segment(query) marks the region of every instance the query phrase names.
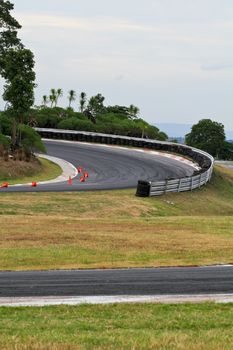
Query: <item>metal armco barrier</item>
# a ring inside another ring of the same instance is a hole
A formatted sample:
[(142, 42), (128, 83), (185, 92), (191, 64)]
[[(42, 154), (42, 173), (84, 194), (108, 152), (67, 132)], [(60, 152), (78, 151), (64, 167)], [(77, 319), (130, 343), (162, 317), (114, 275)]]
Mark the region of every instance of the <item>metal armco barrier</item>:
[(146, 148), (154, 150), (176, 153), (190, 158), (199, 165), (201, 169), (194, 171), (193, 177), (187, 177), (176, 179), (165, 179), (162, 181), (143, 181), (139, 180), (136, 194), (139, 196), (156, 196), (171, 192), (177, 192), (190, 191), (205, 185), (211, 178), (213, 170), (214, 161), (213, 157), (209, 154), (200, 150), (184, 145), (168, 142), (159, 141), (148, 139), (135, 138), (131, 137), (116, 135), (105, 134), (89, 132), (69, 130), (52, 129), (42, 128), (34, 128), (42, 137), (52, 139), (57, 139), (88, 142), (107, 144), (128, 146)]

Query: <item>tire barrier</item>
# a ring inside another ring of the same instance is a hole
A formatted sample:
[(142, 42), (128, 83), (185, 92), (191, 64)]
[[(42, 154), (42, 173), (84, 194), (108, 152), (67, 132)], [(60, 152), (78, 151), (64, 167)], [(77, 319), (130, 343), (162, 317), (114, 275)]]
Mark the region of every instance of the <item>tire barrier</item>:
[(151, 149), (153, 150), (178, 154), (182, 156), (190, 158), (199, 165), (200, 170), (195, 170), (193, 176), (174, 179), (176, 178), (167, 178), (162, 181), (143, 181), (139, 180), (138, 183), (136, 195), (141, 196), (156, 196), (171, 192), (177, 192), (190, 191), (194, 189), (199, 188), (209, 182), (213, 173), (214, 158), (209, 154), (200, 150), (185, 145), (168, 142), (130, 137), (89, 132), (68, 130), (51, 129), (41, 128), (34, 128), (43, 138), (63, 140), (99, 143), (103, 144), (136, 147)]

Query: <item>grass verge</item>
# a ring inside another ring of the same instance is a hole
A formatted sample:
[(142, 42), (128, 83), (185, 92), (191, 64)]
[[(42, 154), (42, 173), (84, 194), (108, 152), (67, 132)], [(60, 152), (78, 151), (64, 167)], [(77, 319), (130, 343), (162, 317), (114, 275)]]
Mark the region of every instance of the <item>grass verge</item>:
[(62, 174), (62, 169), (56, 164), (44, 158), (40, 158), (37, 160), (29, 163), (24, 161), (18, 162), (20, 161), (9, 160), (9, 162), (0, 162), (0, 182), (7, 182), (11, 185), (20, 183), (21, 184), (29, 183), (33, 181), (39, 182), (40, 181), (45, 181), (54, 179)]
[(71, 350), (75, 349), (128, 350), (158, 349), (169, 350), (232, 350), (233, 338), (233, 325), (232, 321), (233, 309), (233, 304), (208, 304), (161, 305), (157, 304), (125, 304), (103, 305), (62, 306), (38, 308), (0, 308), (0, 348), (7, 350), (13, 349), (22, 350), (30, 349), (45, 350)]
[(32, 193), (24, 194), (2, 193), (0, 205), (0, 270), (7, 270), (94, 268), (140, 267), (183, 265), (194, 265), (228, 263), (233, 263), (233, 172), (221, 167), (217, 167), (212, 181), (209, 185), (191, 193), (171, 194), (157, 198), (140, 198), (135, 196), (133, 190), (115, 191), (64, 193)]

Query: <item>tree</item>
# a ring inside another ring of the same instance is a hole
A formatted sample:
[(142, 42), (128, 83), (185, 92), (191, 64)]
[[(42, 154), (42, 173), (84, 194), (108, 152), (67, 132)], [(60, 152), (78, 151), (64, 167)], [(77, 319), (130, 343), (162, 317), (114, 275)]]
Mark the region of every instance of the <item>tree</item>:
[(220, 123), (213, 121), (209, 119), (201, 119), (197, 124), (193, 125), (190, 133), (186, 135), (185, 139), (187, 145), (198, 148), (209, 153), (214, 157), (218, 157), (224, 147), (225, 136), (224, 125)]
[(139, 108), (131, 104), (132, 105), (130, 105), (128, 110), (131, 118), (137, 118), (140, 111)]
[(4, 158), (5, 161), (8, 161), (9, 159), (10, 140), (9, 138), (4, 135), (0, 133), (0, 156)]
[(80, 112), (83, 113), (86, 105), (87, 97), (86, 99), (86, 94), (85, 92), (81, 92), (80, 97), (79, 104), (80, 102)]
[[(8, 49), (13, 48), (23, 48), (23, 46), (20, 40), (17, 35), (17, 30), (21, 28), (20, 24), (19, 24), (15, 18), (11, 16), (10, 11), (14, 9), (14, 5), (8, 1), (0, 0), (0, 55), (2, 56)], [(1, 70), (1, 65), (0, 68)]]
[(34, 55), (30, 50), (26, 49), (9, 49), (4, 53), (3, 58), (1, 56), (2, 70), (2, 75), (6, 82), (4, 88), (3, 98), (8, 104), (8, 110), (13, 119), (13, 129), (12, 136), (13, 148), (20, 144), (20, 134), (17, 129), (18, 124), (23, 122), (23, 119), (25, 115), (30, 109), (34, 102), (35, 73), (33, 69), (34, 67)]
[(58, 100), (59, 98), (63, 96), (63, 92), (61, 88), (58, 88), (56, 91), (55, 108), (57, 106)]
[(3, 146), (3, 149), (9, 149), (10, 147), (10, 139), (4, 135), (0, 133), (0, 145)]
[(47, 105), (49, 102), (49, 97), (48, 99), (47, 95), (43, 95), (42, 99), (42, 103), (44, 107), (47, 107)]
[(146, 133), (146, 131), (148, 127), (148, 123), (146, 122), (142, 119), (139, 119), (135, 121), (137, 126), (141, 129), (141, 138), (145, 138), (144, 137)]
[(38, 151), (45, 152), (45, 147), (41, 140), (41, 138), (40, 136), (34, 129), (27, 125), (21, 124), (20, 123), (19, 128), (21, 135), (21, 144), (23, 149), (25, 153), (28, 157), (28, 159), (30, 159), (30, 155), (35, 151)]
[(5, 111), (5, 113), (0, 114), (0, 133), (4, 135), (10, 136), (12, 132), (12, 119), (7, 116)]
[(225, 141), (224, 144), (224, 146), (220, 153), (219, 157), (224, 160), (233, 160), (233, 142)]
[[(6, 117), (11, 120), (12, 131), (11, 144), (13, 151), (17, 148), (22, 146), (22, 129), (20, 126), (24, 121), (34, 102), (35, 74), (34, 69), (34, 55), (30, 50), (25, 49), (18, 36), (17, 30), (21, 28), (20, 24), (11, 16), (10, 11), (14, 9), (14, 5), (10, 1), (0, 0), (0, 74), (5, 80), (3, 98), (6, 102)], [(8, 131), (6, 127), (4, 131)]]
[(97, 115), (103, 112), (105, 107), (104, 106), (103, 101), (104, 103), (105, 97), (101, 95), (100, 93), (95, 96), (92, 96), (90, 99), (88, 103), (87, 110), (96, 118)]
[(71, 103), (75, 101), (76, 97), (76, 92), (73, 90), (71, 90), (67, 93), (69, 94), (68, 97), (69, 105), (69, 109), (71, 107)]
[(56, 96), (56, 91), (53, 87), (50, 91), (50, 94), (49, 99), (51, 103), (51, 108), (56, 104), (57, 94)]

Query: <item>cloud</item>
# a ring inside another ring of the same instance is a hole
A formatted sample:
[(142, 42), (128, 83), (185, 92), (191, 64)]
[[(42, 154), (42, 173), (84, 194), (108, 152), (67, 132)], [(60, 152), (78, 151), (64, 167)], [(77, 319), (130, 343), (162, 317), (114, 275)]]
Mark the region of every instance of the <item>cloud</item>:
[[(136, 39), (140, 40), (143, 36), (147, 40), (151, 38), (158, 41), (174, 41), (181, 44), (208, 45), (212, 45), (228, 43), (232, 36), (228, 34), (233, 31), (233, 21), (224, 22), (210, 21), (207, 23), (192, 22), (172, 23), (163, 23), (158, 21), (152, 25), (148, 25), (147, 22), (133, 20), (129, 20), (115, 17), (99, 17), (95, 18), (91, 17), (78, 17), (53, 15), (49, 15), (30, 13), (24, 13), (16, 12), (16, 17), (23, 26), (24, 29), (42, 28), (42, 29), (66, 31), (69, 30), (79, 34), (83, 32), (96, 34), (97, 33), (102, 33), (106, 36), (111, 33), (115, 33), (127, 35), (134, 34)], [(140, 35), (141, 37), (136, 37), (136, 35)], [(121, 40), (125, 40), (123, 36)]]
[(205, 71), (213, 71), (228, 70), (233, 68), (233, 64), (221, 63), (209, 63), (201, 65), (201, 69)]
[(54, 16), (38, 14), (20, 13), (15, 14), (24, 27), (43, 27), (65, 29), (80, 29), (89, 31), (96, 30), (104, 30), (108, 29), (117, 30), (143, 31), (158, 31), (156, 27), (146, 26), (142, 24), (136, 24), (129, 21), (119, 19), (109, 18), (100, 18), (96, 19), (92, 18), (73, 18), (69, 16)]
[(26, 47), (31, 48), (35, 55), (38, 86), (36, 93), (40, 100), (42, 95), (52, 87), (62, 87), (64, 91), (73, 88), (79, 91), (84, 90), (90, 95), (101, 91), (112, 104), (134, 104), (139, 106), (144, 117), (151, 120), (180, 120), (189, 122), (191, 118), (206, 115), (218, 115), (232, 123), (232, 63), (233, 52), (232, 43), (233, 23), (232, 19), (233, 9), (232, 0), (175, 0), (121, 0), (117, 1), (101, 0), (97, 1), (89, 0), (43, 0), (39, 1), (23, 0), (14, 0), (15, 6), (14, 15), (22, 25), (20, 35)]

